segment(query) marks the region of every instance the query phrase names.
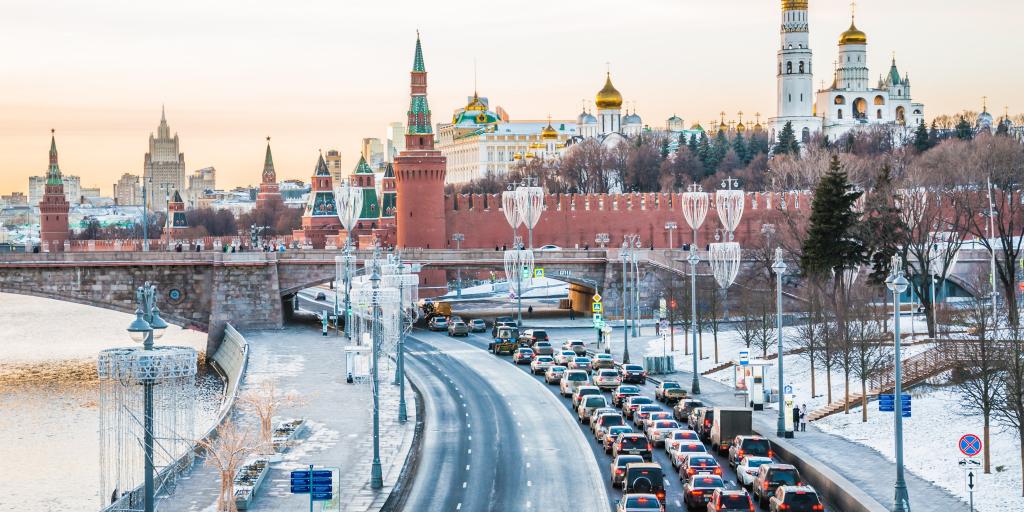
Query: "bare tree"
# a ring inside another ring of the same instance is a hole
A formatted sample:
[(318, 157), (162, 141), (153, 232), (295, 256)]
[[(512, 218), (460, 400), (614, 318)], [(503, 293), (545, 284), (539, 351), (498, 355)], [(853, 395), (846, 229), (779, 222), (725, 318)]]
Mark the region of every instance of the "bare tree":
[[(992, 415), (1002, 394), (1005, 380), (1005, 355), (998, 341), (992, 311), (987, 301), (982, 298), (973, 298), (963, 314), (961, 326), (967, 330), (966, 334), (959, 336), (959, 341), (954, 347), (960, 351), (959, 358), (962, 364), (957, 387), (966, 398), (965, 408), (983, 416), (983, 450), (984, 470), (986, 474), (990, 473), (990, 428)], [(975, 281), (980, 284), (979, 291), (988, 288), (987, 280), (983, 277)]]
[(766, 358), (768, 349), (776, 344), (777, 340), (776, 331), (776, 319), (775, 304), (770, 295), (764, 292), (758, 292), (755, 296), (756, 325), (754, 338), (753, 342), (756, 347), (762, 350), (762, 357)]
[(704, 319), (704, 326), (709, 327), (713, 336), (714, 346), (714, 363), (719, 364), (719, 351), (718, 336), (723, 318), (723, 299), (722, 294), (725, 292), (719, 288), (714, 280), (710, 280), (700, 285), (700, 289), (703, 293), (701, 300), (704, 305), (702, 311), (702, 315)]
[(737, 330), (745, 346), (749, 349), (757, 336), (759, 321), (759, 313), (757, 305), (755, 292), (749, 288), (743, 287), (741, 291), (739, 303), (739, 321), (737, 324)]
[[(1020, 448), (1020, 458), (1024, 469), (1024, 336), (1021, 327), (1010, 324), (1005, 330), (1008, 339), (1004, 343), (1002, 350), (1006, 366), (1005, 377), (1003, 381), (1003, 391), (996, 409), (1000, 422), (1014, 431)], [(1021, 483), (1021, 495), (1024, 496), (1024, 470), (1022, 468)]]
[(820, 359), (824, 344), (825, 332), (827, 327), (823, 299), (817, 288), (813, 286), (807, 286), (809, 295), (808, 299), (806, 321), (796, 326), (797, 338), (797, 345), (803, 349), (810, 366), (811, 396), (816, 398), (816, 364)]
[(265, 454), (271, 454), (275, 451), (272, 442), (273, 432), (273, 418), (275, 414), (281, 407), (300, 404), (301, 400), (296, 394), (292, 393), (285, 394), (278, 391), (272, 380), (266, 380), (256, 388), (247, 390), (238, 397), (243, 406), (258, 417), (260, 428), (260, 445)]
[(889, 368), (892, 363), (894, 351), (886, 341), (885, 320), (886, 314), (885, 307), (870, 303), (870, 290), (860, 287), (856, 292), (854, 299), (850, 304), (852, 310), (848, 324), (850, 331), (849, 339), (850, 343), (849, 358), (852, 363), (852, 372), (860, 381), (861, 396), (862, 422), (867, 422), (868, 414), (868, 395), (867, 382)]
[(217, 500), (217, 512), (237, 512), (234, 494), (234, 483), (235, 475), (249, 457), (260, 452), (262, 447), (257, 434), (248, 429), (243, 429), (231, 421), (227, 421), (218, 428), (216, 436), (209, 440), (200, 440), (197, 444), (206, 451), (205, 463), (214, 467), (218, 471), (221, 485)]

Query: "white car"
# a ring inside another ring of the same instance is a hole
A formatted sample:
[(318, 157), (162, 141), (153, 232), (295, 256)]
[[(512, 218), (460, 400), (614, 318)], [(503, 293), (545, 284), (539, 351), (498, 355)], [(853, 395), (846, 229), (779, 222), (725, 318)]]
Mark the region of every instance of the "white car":
[(606, 398), (602, 395), (586, 395), (581, 399), (578, 407), (577, 408), (577, 413), (580, 423), (589, 423), (591, 415), (597, 409), (606, 407), (609, 405)]
[(742, 487), (749, 488), (753, 483), (758, 473), (760, 465), (771, 464), (775, 461), (768, 457), (758, 456), (744, 456), (736, 468), (737, 480)]
[(530, 364), (531, 372), (534, 374), (543, 374), (549, 367), (554, 366), (554, 359), (550, 356), (536, 356)]
[(567, 370), (563, 375), (559, 383), (561, 396), (566, 397), (571, 396), (578, 387), (589, 385), (591, 383), (589, 374), (585, 371), (581, 370)]
[(646, 433), (652, 444), (656, 446), (660, 443), (663, 443), (669, 432), (679, 429), (679, 424), (675, 420), (669, 419), (667, 420), (659, 420), (650, 422), (646, 429)]
[(699, 439), (695, 441), (685, 441), (678, 444), (670, 453), (670, 457), (673, 467), (678, 468), (690, 453), (707, 453), (707, 450), (705, 446)]
[(603, 390), (609, 390), (613, 389), (621, 384), (621, 378), (617, 370), (611, 369), (601, 369), (596, 372), (593, 381), (596, 386)]
[(573, 361), (576, 355), (572, 350), (561, 350), (554, 355), (554, 360), (557, 365), (568, 366), (569, 362)]
[(669, 454), (679, 446), (677, 444), (688, 441), (700, 442), (699, 434), (695, 431), (691, 430), (685, 429), (678, 429), (671, 432), (666, 436), (664, 447), (665, 451)]

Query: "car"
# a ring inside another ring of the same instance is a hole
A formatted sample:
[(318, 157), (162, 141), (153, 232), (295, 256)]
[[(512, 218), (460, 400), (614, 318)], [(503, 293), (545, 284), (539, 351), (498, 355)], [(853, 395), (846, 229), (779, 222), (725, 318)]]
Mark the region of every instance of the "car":
[(617, 439), (619, 435), (627, 433), (634, 433), (633, 429), (627, 425), (623, 425), (619, 426), (613, 426), (607, 429), (607, 431), (604, 435), (601, 440), (605, 453), (610, 453), (612, 449), (612, 445)]
[(595, 355), (593, 360), (592, 365), (594, 369), (613, 369), (615, 366), (615, 362), (613, 356), (610, 354), (604, 353), (600, 353)]
[(768, 457), (745, 455), (736, 466), (737, 481), (741, 487), (750, 488), (758, 473), (760, 466), (767, 464), (773, 464), (774, 460)]
[(448, 336), (468, 336), (469, 332), (469, 326), (464, 322), (460, 320), (450, 320), (447, 330), (448, 332)]
[(431, 331), (443, 331), (447, 330), (448, 325), (448, 321), (446, 317), (441, 316), (437, 316), (430, 319), (428, 323), (428, 329)]
[(748, 493), (744, 490), (717, 489), (713, 492), (707, 507), (707, 512), (748, 512), (754, 510), (754, 506)]
[(585, 343), (581, 340), (568, 340), (563, 343), (563, 350), (572, 350), (576, 355), (580, 356), (584, 356), (586, 353), (586, 347)]
[(531, 339), (527, 336), (520, 334), (516, 341), (518, 347), (528, 348), (532, 348), (532, 344)]
[(674, 417), (679, 421), (687, 423), (691, 411), (695, 408), (704, 406), (703, 402), (699, 399), (687, 398), (688, 399), (679, 400), (673, 407)]
[(512, 359), (514, 363), (518, 365), (523, 364), (528, 364), (533, 360), (534, 354), (532, 349), (520, 347), (513, 354)]
[(550, 343), (546, 341), (540, 341), (535, 343), (533, 347), (536, 353), (542, 355), (553, 356), (554, 350)]
[(577, 407), (577, 416), (580, 424), (589, 423), (591, 414), (598, 408), (606, 407), (608, 405), (606, 397), (599, 395), (586, 395), (581, 398)]
[(655, 495), (644, 493), (631, 493), (623, 496), (617, 503), (615, 511), (618, 512), (664, 512), (665, 508), (663, 504)]
[(576, 356), (573, 361), (569, 363), (568, 367), (572, 369), (584, 370), (589, 372), (592, 368), (591, 367), (591, 360), (589, 357), (581, 356)]
[(664, 391), (663, 396), (663, 402), (670, 406), (675, 404), (679, 401), (688, 398), (688, 393), (685, 389), (679, 388), (669, 388)]
[(567, 370), (565, 366), (557, 365), (552, 365), (547, 368), (544, 374), (545, 381), (549, 384), (555, 384), (560, 382), (564, 374)]
[(688, 455), (696, 453), (708, 453), (704, 444), (698, 440), (699, 441), (683, 442), (678, 444), (669, 455), (672, 466), (676, 468), (680, 467)]
[(688, 511), (700, 508), (705, 508), (716, 489), (725, 489), (725, 483), (721, 476), (705, 474), (699, 474), (691, 477), (683, 483), (684, 504)]
[(596, 440), (601, 441), (611, 427), (620, 426), (626, 426), (625, 419), (622, 417), (621, 412), (604, 412), (591, 419), (591, 426)]
[(652, 460), (653, 454), (651, 444), (644, 434), (638, 433), (632, 433), (628, 434), (623, 434), (619, 436), (613, 445), (612, 454), (614, 456), (625, 454), (639, 455), (647, 461)]
[(530, 362), (531, 373), (535, 374), (544, 374), (547, 369), (548, 368), (554, 365), (554, 361), (552, 357), (548, 355), (538, 355)]
[(714, 416), (714, 408), (710, 407), (702, 407), (696, 409), (694, 414), (690, 415), (689, 424), (692, 429), (698, 432), (702, 440), (706, 441), (710, 441), (710, 437)]
[(642, 365), (634, 364), (624, 364), (620, 370), (622, 377), (622, 382), (625, 383), (646, 384), (647, 377), (647, 373)]
[(645, 460), (639, 455), (624, 454), (622, 455), (613, 456), (610, 468), (610, 473), (611, 475), (610, 482), (613, 488), (620, 487), (625, 476), (625, 470), (628, 463), (641, 463)]
[(705, 453), (691, 453), (686, 456), (679, 467), (679, 475), (681, 481), (686, 481), (688, 478), (698, 474), (710, 474), (722, 476), (722, 469), (713, 455)]
[(449, 323), (458, 321), (459, 322), (465, 322), (465, 321), (461, 316), (452, 314), (448, 316)]
[(567, 366), (575, 357), (575, 352), (568, 350), (562, 350), (554, 354), (555, 362), (560, 365)]
[(314, 301), (315, 300), (320, 301), (324, 301), (326, 300), (326, 296), (324, 292), (321, 291), (316, 293)]
[(499, 328), (504, 326), (514, 328), (515, 332), (513, 338), (518, 338), (518, 325), (515, 320), (511, 317), (497, 317), (492, 325), (492, 337), (496, 337)]
[(643, 422), (651, 413), (658, 412), (665, 412), (661, 405), (653, 404), (648, 404), (646, 405), (641, 405), (634, 410), (631, 418), (633, 422), (637, 427), (644, 428)]
[(731, 467), (736, 467), (742, 458), (747, 455), (754, 456), (766, 457), (770, 459), (774, 457), (774, 453), (769, 440), (761, 436), (753, 435), (740, 435), (735, 437), (729, 448), (728, 455), (728, 461)]
[(787, 464), (780, 464), (774, 463), (762, 465), (758, 468), (758, 473), (752, 484), (752, 488), (754, 496), (760, 507), (766, 507), (771, 496), (775, 493), (777, 488), (781, 486), (799, 486), (803, 484), (799, 472), (795, 466)]
[(639, 396), (632, 396), (627, 398), (623, 407), (623, 411), (627, 419), (633, 419), (634, 414), (637, 409), (638, 408), (643, 405), (654, 405), (654, 401), (651, 397), (637, 395)]
[(618, 387), (621, 383), (621, 379), (617, 371), (613, 369), (599, 369), (594, 375), (594, 383), (603, 390), (611, 390)]
[(547, 245), (542, 246), (537, 250), (544, 251), (558, 251), (562, 250), (562, 248), (556, 245), (551, 244), (547, 244)]
[(578, 407), (583, 397), (594, 395), (602, 396), (601, 390), (595, 386), (589, 384), (584, 386), (581, 386), (575, 389), (572, 395), (572, 405), (574, 409)]
[(486, 332), (487, 326), (486, 322), (482, 319), (473, 319), (468, 322), (468, 324), (470, 331), (475, 333), (480, 332)]
[(612, 393), (612, 405), (618, 407), (622, 407), (627, 397), (638, 396), (640, 393), (640, 387), (629, 385), (619, 385)]
[(621, 412), (616, 409), (606, 405), (605, 407), (601, 407), (594, 410), (590, 412), (589, 427), (592, 432), (596, 429), (594, 424), (602, 415), (611, 414), (620, 415), (621, 417)]
[[(649, 428), (652, 423), (656, 421), (668, 420), (675, 421), (670, 412), (660, 410), (651, 413), (647, 415), (639, 426), (645, 431)], [(679, 428), (678, 422), (676, 422), (677, 428)]]
[(699, 435), (694, 431), (680, 428), (669, 432), (664, 442), (664, 448), (666, 452), (670, 454), (676, 447), (680, 443), (690, 441), (699, 442)]
[(590, 377), (587, 372), (578, 370), (569, 370), (567, 369), (560, 380), (560, 392), (562, 396), (567, 397), (572, 395), (576, 388), (590, 384)]
[(655, 396), (656, 400), (663, 402), (665, 398), (664, 394), (666, 389), (683, 389), (680, 383), (676, 381), (665, 380), (658, 384), (655, 389)]
[(670, 431), (678, 429), (680, 425), (674, 420), (668, 419), (647, 422), (646, 432), (647, 436), (655, 446), (662, 444)]
[(778, 512), (782, 511), (793, 512), (816, 512), (823, 511), (824, 507), (816, 491), (812, 488), (808, 486), (779, 486), (774, 494), (769, 500), (768, 506), (769, 512)]
[(665, 491), (664, 476), (660, 464), (651, 462), (653, 463), (627, 463), (625, 476), (623, 480), (623, 494), (638, 493), (650, 493), (655, 495), (662, 504), (665, 500)]
[(540, 341), (549, 341), (549, 337), (546, 331), (542, 329), (526, 329), (523, 333), (523, 335), (529, 338), (531, 345), (536, 343)]

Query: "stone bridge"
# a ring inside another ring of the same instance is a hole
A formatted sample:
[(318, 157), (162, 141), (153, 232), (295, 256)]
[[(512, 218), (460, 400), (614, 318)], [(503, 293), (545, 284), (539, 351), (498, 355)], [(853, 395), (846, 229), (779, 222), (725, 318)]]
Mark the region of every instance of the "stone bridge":
[[(227, 321), (240, 328), (280, 328), (284, 322), (285, 300), (299, 290), (330, 281), (335, 277), (335, 260), (340, 251), (292, 251), (283, 253), (147, 252), (3, 253), (0, 257), (0, 292), (44, 297), (130, 313), (135, 312), (134, 289), (149, 280), (159, 287), (161, 313), (168, 322), (209, 333), (208, 354), (215, 350)], [(545, 276), (570, 283), (570, 297), (576, 310), (588, 309), (595, 287), (603, 295), (606, 314), (616, 316), (621, 303), (622, 266), (618, 249), (535, 251), (535, 267), (544, 268)], [(503, 252), (488, 250), (428, 250), (412, 249), (403, 251), (404, 262), (422, 264), (423, 296), (440, 295), (456, 269), (492, 271), (503, 277)], [(679, 250), (640, 250), (637, 254), (641, 272), (641, 302), (647, 310), (654, 307), (667, 279), (688, 274), (687, 253)], [(962, 256), (951, 280), (972, 292), (969, 282), (989, 261), (981, 253)], [(360, 262), (373, 255), (368, 251), (355, 252)], [(698, 273), (709, 274), (706, 263), (702, 263)]]

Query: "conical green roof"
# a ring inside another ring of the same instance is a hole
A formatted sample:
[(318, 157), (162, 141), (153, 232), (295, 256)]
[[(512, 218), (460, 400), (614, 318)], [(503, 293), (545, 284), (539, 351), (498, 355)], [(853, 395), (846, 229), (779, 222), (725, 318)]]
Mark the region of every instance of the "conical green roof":
[(393, 166), (391, 162), (388, 162), (385, 167), (385, 172), (384, 170), (383, 178), (395, 178), (395, 175)]
[(412, 71), (417, 72), (425, 72), (425, 67), (421, 45), (420, 38), (417, 30), (417, 37), (415, 51), (413, 68)]
[(361, 156), (359, 161), (355, 167), (354, 174), (373, 174), (373, 170), (369, 166), (364, 157)]
[(58, 155), (55, 140), (55, 135), (53, 131), (51, 131), (51, 147), (49, 153), (49, 166), (47, 174), (47, 185), (62, 185), (63, 183), (61, 174), (58, 163)]

